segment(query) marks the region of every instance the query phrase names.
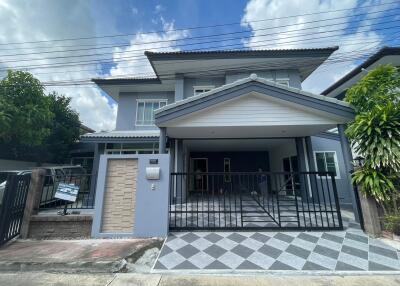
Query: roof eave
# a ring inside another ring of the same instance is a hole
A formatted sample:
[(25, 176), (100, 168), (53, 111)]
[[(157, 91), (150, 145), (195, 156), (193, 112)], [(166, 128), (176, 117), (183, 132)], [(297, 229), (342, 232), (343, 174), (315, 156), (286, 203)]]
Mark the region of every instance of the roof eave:
[(321, 92), (322, 95), (326, 95), (332, 92), (344, 84), (352, 78), (358, 74), (364, 69), (375, 63), (375, 62), (379, 60), (383, 57), (389, 55), (400, 55), (400, 47), (390, 47), (384, 46), (386, 47), (383, 47), (376, 53), (370, 57), (368, 59), (358, 66), (330, 86), (328, 88)]
[(291, 55), (308, 56), (328, 56), (338, 49), (338, 46), (333, 46), (333, 47), (309, 49), (305, 49), (269, 50), (248, 50), (226, 51), (196, 51), (164, 52), (159, 52), (145, 51), (146, 56), (150, 62), (154, 60), (178, 60), (176, 59), (185, 60), (188, 58), (207, 59), (233, 57), (241, 58), (244, 57), (266, 57), (287, 56)]
[(100, 86), (101, 85), (122, 85), (143, 84), (161, 84), (161, 80), (157, 77), (155, 78), (117, 78), (109, 79), (105, 78), (101, 79), (102, 78), (96, 78), (92, 79), (92, 83), (93, 82)]

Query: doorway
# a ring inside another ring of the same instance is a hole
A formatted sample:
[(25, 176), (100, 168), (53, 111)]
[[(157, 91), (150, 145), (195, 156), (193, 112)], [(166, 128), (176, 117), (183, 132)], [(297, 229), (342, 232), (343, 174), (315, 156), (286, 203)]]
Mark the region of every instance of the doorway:
[(289, 173), (284, 175), (285, 185), (285, 189), (288, 193), (286, 194), (295, 195), (295, 192), (298, 192), (300, 188), (300, 179), (298, 174), (299, 170), (298, 165), (298, 160), (297, 156), (293, 156), (289, 157), (283, 158), (283, 171)]
[(208, 179), (206, 174), (201, 174), (203, 173), (207, 173), (208, 171), (208, 159), (206, 158), (191, 158), (191, 172), (193, 173), (192, 180), (192, 191), (197, 192), (203, 192), (208, 190)]

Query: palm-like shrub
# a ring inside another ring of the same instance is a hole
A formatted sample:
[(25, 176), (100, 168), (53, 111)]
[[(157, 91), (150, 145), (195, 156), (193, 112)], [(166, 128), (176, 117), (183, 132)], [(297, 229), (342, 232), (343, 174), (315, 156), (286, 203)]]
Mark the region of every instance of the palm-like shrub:
[(396, 213), (398, 211), (396, 202), (398, 197), (398, 188), (400, 169), (400, 73), (398, 68), (388, 65), (377, 68), (369, 73), (346, 93), (346, 100), (354, 106), (357, 114), (355, 119), (347, 128), (346, 133), (352, 144), (354, 151), (359, 155), (364, 158), (364, 163), (353, 174), (353, 181), (359, 185), (364, 193), (373, 197), (384, 207), (385, 212), (388, 212), (388, 207)]

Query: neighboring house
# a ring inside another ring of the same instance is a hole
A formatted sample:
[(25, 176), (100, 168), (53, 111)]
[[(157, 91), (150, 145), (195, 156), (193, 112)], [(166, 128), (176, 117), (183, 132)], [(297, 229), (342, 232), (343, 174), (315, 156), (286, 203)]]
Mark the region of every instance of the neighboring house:
[(400, 66), (400, 47), (384, 47), (370, 57), (364, 62), (355, 68), (336, 82), (320, 93), (329, 97), (336, 98), (342, 100), (345, 96), (346, 91), (355, 84), (370, 71), (377, 67), (381, 65), (390, 64), (396, 66)]
[[(85, 170), (89, 173), (93, 172), (92, 171), (94, 155), (95, 144), (93, 143), (86, 143), (78, 141), (73, 146), (71, 151), (70, 152), (71, 159), (70, 160), (70, 164), (73, 165), (79, 165), (85, 168)], [(80, 133), (81, 135), (90, 133), (94, 133), (96, 131), (85, 125), (81, 123), (80, 128)]]
[[(244, 176), (249, 172), (265, 172), (262, 178), (278, 194), (283, 190), (288, 196), (296, 193), (290, 191), (303, 187), (309, 190), (299, 194), (309, 200), (320, 197), (312, 195), (313, 176), (291, 176), (281, 172), (333, 172), (335, 179), (328, 187), (336, 183), (341, 207), (355, 206), (352, 188), (349, 178), (349, 145), (343, 133), (343, 125), (354, 118), (354, 111), (348, 104), (336, 99), (302, 91), (302, 82), (326, 60), (338, 47), (284, 50), (171, 52), (144, 52), (157, 76), (153, 78), (113, 78), (92, 80), (119, 104), (115, 131), (84, 134), (81, 141), (95, 143), (94, 173), (96, 174), (100, 154), (146, 154), (169, 153), (172, 173), (171, 201), (188, 200), (192, 193), (226, 195), (226, 184), (238, 179), (237, 186), (244, 188)], [(258, 193), (259, 183), (256, 188), (247, 181), (247, 192), (254, 196)], [(215, 182), (213, 176), (219, 172), (228, 173), (221, 183)], [(328, 131), (338, 127), (339, 133)], [(242, 195), (243, 190), (235, 190), (236, 194)], [(316, 181), (323, 179), (314, 175)], [(190, 173), (200, 174), (190, 177)], [(279, 178), (274, 182), (274, 175)]]

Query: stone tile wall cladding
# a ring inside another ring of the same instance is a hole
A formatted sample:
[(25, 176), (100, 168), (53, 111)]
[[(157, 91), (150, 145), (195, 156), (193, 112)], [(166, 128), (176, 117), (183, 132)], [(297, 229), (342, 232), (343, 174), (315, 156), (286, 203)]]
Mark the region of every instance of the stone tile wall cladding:
[(91, 233), (92, 221), (92, 215), (70, 215), (66, 216), (52, 215), (36, 215), (31, 217), (28, 238), (37, 239), (75, 239), (90, 238)]
[(138, 163), (138, 159), (110, 159), (108, 163), (105, 188), (104, 204), (101, 231), (106, 232), (131, 233), (134, 226), (134, 221), (137, 177)]

